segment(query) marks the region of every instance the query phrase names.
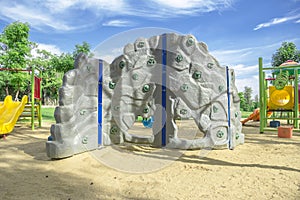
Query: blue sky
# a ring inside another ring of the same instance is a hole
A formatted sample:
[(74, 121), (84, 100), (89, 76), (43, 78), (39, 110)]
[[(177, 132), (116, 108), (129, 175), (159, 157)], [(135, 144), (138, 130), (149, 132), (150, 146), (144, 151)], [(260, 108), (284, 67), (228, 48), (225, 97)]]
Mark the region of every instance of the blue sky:
[[(80, 44), (84, 41), (88, 42), (92, 49), (99, 48), (99, 45), (113, 36), (125, 31), (147, 27), (158, 27), (162, 31), (168, 29), (185, 34), (193, 34), (198, 40), (206, 43), (211, 54), (223, 65), (227, 65), (236, 70), (236, 84), (240, 92), (246, 85), (253, 88), (255, 95), (258, 91), (258, 57), (264, 57), (264, 66), (270, 66), (272, 54), (278, 49), (283, 41), (294, 42), (300, 50), (300, 0), (169, 0), (147, 0), (142, 1), (134, 0), (16, 0), (6, 1), (2, 0), (0, 4), (0, 29), (15, 21), (28, 22), (31, 28), (30, 35), (30, 40), (39, 44), (39, 47), (58, 54), (65, 52), (72, 52), (76, 44)], [(121, 53), (121, 47), (114, 46), (115, 50), (111, 50), (111, 57)], [(149, 37), (150, 32), (140, 31), (141, 37)], [(129, 42), (134, 42), (135, 38), (127, 38)], [(107, 55), (102, 56), (108, 59)]]

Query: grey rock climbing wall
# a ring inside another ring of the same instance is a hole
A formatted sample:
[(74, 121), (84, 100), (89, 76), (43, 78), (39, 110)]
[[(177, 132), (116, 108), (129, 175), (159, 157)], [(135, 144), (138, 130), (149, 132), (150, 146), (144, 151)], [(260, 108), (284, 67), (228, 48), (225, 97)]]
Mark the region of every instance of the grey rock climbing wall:
[[(52, 141), (46, 141), (47, 155), (52, 158), (60, 158), (98, 148), (98, 103), (98, 90), (101, 86), (102, 113), (100, 113), (102, 123), (100, 127), (102, 132), (102, 146), (126, 142), (150, 144), (156, 147), (162, 146), (162, 135), (165, 131), (166, 135), (165, 140), (167, 148), (191, 149), (214, 148), (228, 146), (232, 148), (244, 142), (240, 120), (239, 99), (237, 90), (235, 86), (235, 76), (233, 70), (229, 70), (230, 116), (228, 112), (228, 101), (226, 68), (221, 67), (215, 58), (209, 54), (206, 44), (197, 41), (195, 37), (190, 35), (165, 34), (148, 38), (138, 38), (135, 43), (126, 45), (121, 56), (117, 57), (111, 64), (103, 61), (103, 71), (99, 73), (99, 60), (82, 55), (77, 58), (74, 69), (65, 74), (63, 81), (63, 86), (60, 90), (60, 98), (59, 105), (55, 111), (56, 124), (52, 125), (51, 130)], [(204, 133), (204, 137), (195, 139), (185, 139), (178, 136), (177, 118), (189, 118), (194, 120), (199, 130)], [(152, 135), (148, 136), (134, 135), (129, 133), (138, 115), (146, 119), (154, 116), (154, 123), (152, 127)], [(99, 76), (103, 77), (102, 82), (98, 84)]]

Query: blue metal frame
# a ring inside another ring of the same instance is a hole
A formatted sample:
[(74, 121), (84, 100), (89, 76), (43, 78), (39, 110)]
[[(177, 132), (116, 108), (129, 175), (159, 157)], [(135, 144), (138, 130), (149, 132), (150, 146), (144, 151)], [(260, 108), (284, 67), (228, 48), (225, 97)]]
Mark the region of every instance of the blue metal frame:
[(103, 60), (99, 60), (99, 64), (98, 83), (98, 144), (99, 146), (102, 145), (102, 94), (103, 76)]
[(231, 149), (232, 149), (232, 138), (231, 133), (232, 135), (231, 130), (231, 117), (230, 106), (231, 108), (230, 99), (231, 101), (230, 94), (230, 77), (229, 70), (228, 66), (226, 66), (226, 70), (227, 84), (227, 90), (228, 106), (228, 135), (227, 133), (228, 137), (228, 148)]
[(167, 49), (166, 51), (167, 45), (166, 34), (163, 34), (162, 37), (162, 89), (161, 87), (162, 91), (162, 106), (164, 109), (162, 112), (162, 121), (163, 125), (162, 132), (162, 146), (166, 146), (166, 109), (166, 74), (167, 56)]

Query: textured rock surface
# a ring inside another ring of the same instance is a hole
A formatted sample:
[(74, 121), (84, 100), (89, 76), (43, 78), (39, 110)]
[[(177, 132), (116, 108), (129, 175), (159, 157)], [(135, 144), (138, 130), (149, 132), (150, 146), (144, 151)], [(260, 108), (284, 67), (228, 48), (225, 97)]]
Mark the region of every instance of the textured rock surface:
[[(117, 144), (125, 142), (148, 143), (158, 147), (162, 145), (162, 129), (165, 124), (166, 136), (166, 146), (170, 148), (190, 149), (221, 147), (228, 145), (229, 137), (231, 138), (230, 149), (244, 142), (244, 136), (241, 132), (242, 128), (240, 121), (239, 99), (237, 90), (235, 86), (234, 71), (229, 69), (230, 87), (230, 130), (228, 126), (228, 102), (226, 69), (220, 66), (216, 59), (209, 54), (206, 44), (199, 42), (191, 35), (164, 34), (147, 39), (139, 37), (134, 44), (129, 44), (124, 47), (123, 55), (119, 56), (110, 65), (103, 60), (103, 71), (102, 76), (103, 82), (99, 85), (102, 89), (102, 123), (103, 145)], [(97, 117), (98, 97), (99, 60), (81, 55), (76, 59), (75, 68), (64, 75), (63, 86), (60, 90), (60, 97), (59, 106), (55, 111), (56, 124), (51, 126), (51, 133), (53, 140), (46, 143), (48, 157), (57, 158), (65, 157), (88, 150), (96, 149), (98, 145), (98, 122)], [(200, 131), (204, 132), (204, 137), (196, 139), (186, 139), (178, 137), (176, 121), (177, 118), (193, 118)], [(151, 136), (140, 136), (129, 134), (128, 131), (133, 125), (138, 115), (147, 118), (154, 116), (154, 122)], [(166, 90), (166, 108), (162, 108), (162, 90)], [(166, 64), (166, 73), (162, 74), (164, 57)], [(166, 49), (165, 53), (162, 49)]]

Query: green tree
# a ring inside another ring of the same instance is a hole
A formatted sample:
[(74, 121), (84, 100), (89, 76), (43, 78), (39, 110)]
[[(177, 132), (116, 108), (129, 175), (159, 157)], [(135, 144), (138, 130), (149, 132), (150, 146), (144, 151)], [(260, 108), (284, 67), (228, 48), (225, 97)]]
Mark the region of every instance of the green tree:
[[(6, 46), (5, 50), (0, 51), (0, 66), (3, 68), (7, 68), (13, 71), (9, 72), (4, 80), (4, 85), (6, 93), (8, 96), (11, 92), (15, 93), (15, 100), (18, 100), (19, 93), (25, 91), (28, 84), (25, 80), (29, 80), (28, 79), (29, 74), (22, 72), (16, 70), (23, 69), (27, 68), (27, 63), (31, 56), (31, 50), (33, 43), (29, 41), (29, 26), (27, 23), (15, 22), (7, 26), (6, 26), (3, 32), (0, 36), (0, 42)], [(14, 71), (11, 69), (17, 69)]]
[(54, 66), (54, 67), (56, 71), (61, 73), (65, 73), (70, 70), (74, 68), (74, 60), (73, 56), (69, 53), (62, 53), (61, 55), (57, 56), (52, 56), (51, 61), (51, 65)]
[(51, 103), (56, 104), (58, 97), (58, 89), (61, 87), (62, 83), (61, 73), (58, 73), (52, 62), (52, 59), (57, 57), (58, 56), (52, 54), (49, 52), (45, 50), (36, 49), (36, 56), (32, 59), (31, 63), (36, 67), (37, 67), (41, 70), (42, 74), (41, 73), (42, 79), (42, 92), (43, 96), (42, 100), (44, 104), (48, 104)]
[(75, 45), (75, 48), (72, 54), (68, 53), (64, 53), (59, 56), (53, 56), (51, 60), (53, 66), (55, 66), (55, 67), (58, 72), (65, 73), (70, 70), (73, 69), (74, 69), (74, 63), (77, 56), (81, 53), (83, 53), (89, 56), (93, 56), (92, 55), (90, 51), (90, 46), (87, 42), (83, 42), (82, 45), (78, 44)]
[(247, 111), (245, 109), (246, 105), (246, 101), (244, 97), (244, 93), (243, 92), (239, 92), (238, 95), (240, 99), (240, 107), (241, 111)]
[(251, 111), (252, 109), (252, 96), (251, 98), (252, 94), (252, 88), (250, 87), (245, 86), (244, 89), (245, 106), (245, 111)]
[(272, 56), (272, 66), (274, 66), (275, 67), (280, 65), (288, 60), (292, 60), (298, 62), (300, 61), (300, 52), (297, 48), (295, 44), (292, 42), (283, 42), (280, 48), (276, 50), (276, 51)]
[(75, 60), (77, 56), (81, 53), (83, 53), (89, 56), (90, 57), (91, 57), (94, 55), (91, 53), (90, 46), (87, 42), (84, 41), (82, 44), (76, 44), (75, 46), (75, 50), (73, 52), (73, 57)]

